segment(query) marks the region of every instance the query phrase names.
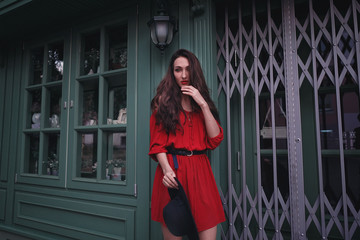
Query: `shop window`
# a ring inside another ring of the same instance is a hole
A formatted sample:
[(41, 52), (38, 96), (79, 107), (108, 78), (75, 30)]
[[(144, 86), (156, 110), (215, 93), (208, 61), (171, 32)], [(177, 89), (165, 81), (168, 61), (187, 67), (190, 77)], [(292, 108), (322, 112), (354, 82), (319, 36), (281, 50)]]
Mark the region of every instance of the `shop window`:
[(25, 50), (26, 63), (24, 69), (25, 78), (23, 100), (23, 122), (21, 143), (22, 147), (21, 156), (17, 181), (42, 185), (64, 187), (75, 189), (85, 189), (106, 192), (120, 192), (124, 194), (134, 194), (135, 177), (134, 173), (135, 161), (129, 161), (134, 158), (134, 144), (126, 144), (135, 140), (135, 123), (127, 119), (134, 119), (135, 111), (135, 45), (135, 31), (128, 30), (137, 28), (133, 25), (136, 19), (129, 20), (125, 13), (122, 20), (117, 19), (107, 23), (103, 22), (86, 29), (81, 26), (72, 28), (73, 34), (63, 34), (64, 39), (44, 39), (26, 43)]
[(128, 164), (127, 160), (128, 156), (126, 143), (127, 133), (127, 125), (128, 93), (129, 89), (128, 82), (128, 62), (127, 58), (128, 44), (127, 24), (117, 24), (87, 33), (81, 34), (81, 38), (82, 60), (80, 64), (83, 68), (80, 68), (80, 75), (76, 80), (77, 90), (74, 96), (77, 96), (76, 107), (79, 111), (75, 112), (75, 128), (77, 141), (75, 152), (76, 159), (75, 170), (75, 179), (87, 181), (104, 181), (125, 183), (127, 179), (126, 169)]
[(28, 70), (26, 76), (28, 80), (25, 93), (25, 103), (24, 134), (24, 142), (25, 150), (23, 153), (22, 173), (38, 175), (54, 176), (58, 176), (59, 164), (61, 152), (60, 147), (60, 139), (61, 133), (60, 129), (61, 123), (61, 104), (62, 100), (64, 52), (64, 41), (58, 41), (44, 44), (30, 49)]

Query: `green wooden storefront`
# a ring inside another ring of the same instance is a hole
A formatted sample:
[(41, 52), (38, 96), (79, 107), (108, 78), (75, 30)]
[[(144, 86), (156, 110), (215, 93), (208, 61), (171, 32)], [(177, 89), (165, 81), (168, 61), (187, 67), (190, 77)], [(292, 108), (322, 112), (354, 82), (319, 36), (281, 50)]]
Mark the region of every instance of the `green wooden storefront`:
[[(163, 56), (151, 42), (147, 21), (157, 13), (157, 1), (56, 1), (26, 0), (20, 1), (6, 0), (0, 2), (1, 41), (0, 50), (0, 164), (0, 231), (37, 239), (160, 239), (160, 226), (150, 221), (150, 201), (153, 173), (156, 166), (148, 157), (149, 135), (150, 102), (155, 90), (165, 71), (171, 54), (178, 48), (187, 48), (198, 54), (209, 76), (214, 76), (215, 61), (211, 61), (215, 48), (211, 12), (210, 1), (204, 3), (209, 6), (201, 16), (195, 17), (191, 11), (191, 1), (168, 1), (168, 8), (178, 20), (179, 32)], [(201, 31), (194, 29), (201, 22)]]

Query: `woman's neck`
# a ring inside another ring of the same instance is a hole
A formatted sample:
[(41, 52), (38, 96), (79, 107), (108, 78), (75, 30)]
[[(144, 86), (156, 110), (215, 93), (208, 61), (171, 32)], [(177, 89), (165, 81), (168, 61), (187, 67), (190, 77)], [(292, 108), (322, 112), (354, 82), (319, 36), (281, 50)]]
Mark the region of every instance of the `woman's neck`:
[(189, 96), (183, 95), (182, 94), (181, 102), (182, 108), (186, 111), (190, 112), (192, 111), (191, 100)]

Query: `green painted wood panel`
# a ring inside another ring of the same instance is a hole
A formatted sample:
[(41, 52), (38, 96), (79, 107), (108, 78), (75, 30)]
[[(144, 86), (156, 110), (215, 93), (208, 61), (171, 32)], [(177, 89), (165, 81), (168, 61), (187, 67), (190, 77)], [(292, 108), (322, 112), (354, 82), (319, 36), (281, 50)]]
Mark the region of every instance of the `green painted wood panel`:
[(151, 161), (148, 155), (149, 138), (150, 102), (150, 97), (152, 90), (150, 87), (150, 45), (151, 43), (149, 38), (150, 34), (147, 22), (150, 18), (150, 1), (143, 0), (139, 2), (138, 9), (137, 36), (135, 41), (137, 41), (136, 58), (136, 78), (138, 79), (136, 89), (136, 101), (135, 105), (136, 109), (136, 126), (135, 139), (136, 137), (135, 152), (136, 165), (135, 167), (137, 179), (136, 178), (137, 190), (137, 206), (135, 228), (135, 239), (139, 240), (146, 239), (150, 239), (150, 189), (151, 179), (149, 182), (150, 176), (150, 167)]
[(5, 214), (6, 204), (5, 206), (6, 202), (6, 189), (0, 189), (0, 220), (5, 220)]
[(8, 170), (9, 158), (10, 158), (9, 154), (11, 146), (10, 143), (11, 136), (15, 129), (11, 129), (11, 121), (12, 123), (11, 114), (13, 109), (12, 102), (12, 97), (13, 99), (12, 93), (14, 85), (14, 80), (15, 54), (9, 54), (9, 56), (6, 60), (6, 65), (5, 80), (4, 105), (3, 112), (4, 116), (3, 125), (2, 138), (1, 160), (2, 158), (1, 167), (1, 180), (6, 182), (8, 179)]
[[(2, 147), (3, 137), (4, 127), (3, 125), (5, 114), (4, 115), (5, 102), (6, 72), (7, 67), (6, 60), (6, 56), (5, 49), (1, 49), (0, 52), (0, 154), (2, 151)], [(6, 171), (5, 167), (3, 166), (6, 162), (2, 160), (3, 158), (1, 153), (0, 155), (0, 179), (4, 180), (4, 177), (1, 177), (6, 173), (3, 171)]]
[(77, 239), (134, 239), (134, 232), (135, 210), (124, 206), (120, 206), (105, 204), (101, 202), (92, 202), (85, 200), (78, 200), (66, 198), (32, 194), (32, 193), (17, 192), (15, 195), (15, 202), (14, 223), (54, 234), (54, 236), (59, 235), (67, 236)]
[(8, 180), (7, 196), (6, 201), (6, 217), (7, 215), (6, 222), (7, 224), (12, 222), (12, 217), (13, 199), (15, 176), (16, 161), (20, 156), (18, 141), (20, 134), (19, 130), (20, 116), (20, 111), (18, 111), (20, 104), (20, 93), (22, 84), (21, 81), (21, 71), (17, 71), (22, 67), (22, 49), (20, 44), (14, 44), (12, 50), (13, 48), (14, 60), (13, 77), (12, 81), (13, 83), (13, 87), (11, 91), (11, 108), (13, 109), (9, 115), (10, 119), (10, 124), (8, 126), (11, 130), (9, 141), (10, 141), (9, 155), (8, 164), (8, 172), (7, 176)]

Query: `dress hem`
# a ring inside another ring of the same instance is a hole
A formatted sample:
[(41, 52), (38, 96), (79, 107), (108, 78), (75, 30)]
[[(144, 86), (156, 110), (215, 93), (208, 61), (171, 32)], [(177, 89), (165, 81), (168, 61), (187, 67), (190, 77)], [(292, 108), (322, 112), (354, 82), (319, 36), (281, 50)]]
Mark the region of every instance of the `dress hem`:
[[(197, 227), (198, 232), (201, 232), (212, 228), (226, 221), (226, 219), (222, 219), (224, 220), (218, 220), (216, 224), (208, 224), (211, 226), (208, 226), (200, 228)], [(166, 226), (165, 222), (159, 219), (159, 220), (154, 219), (150, 219), (153, 221), (158, 222), (163, 225)]]

